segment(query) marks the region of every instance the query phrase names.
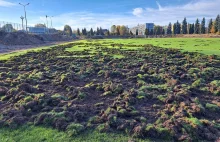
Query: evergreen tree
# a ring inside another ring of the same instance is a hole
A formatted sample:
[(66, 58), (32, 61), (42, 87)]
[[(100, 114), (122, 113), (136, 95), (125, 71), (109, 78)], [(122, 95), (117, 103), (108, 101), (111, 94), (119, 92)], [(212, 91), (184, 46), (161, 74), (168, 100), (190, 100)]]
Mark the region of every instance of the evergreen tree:
[(210, 19), (208, 26), (208, 33), (211, 33), (211, 31), (213, 23), (212, 19)]
[(77, 30), (77, 35), (80, 36), (80, 31), (78, 27)]
[(173, 34), (177, 34), (177, 24), (175, 22), (173, 25)]
[(104, 35), (102, 28), (100, 26), (100, 35)]
[(94, 36), (94, 33), (92, 27), (90, 30), (90, 35), (93, 36)]
[(195, 23), (194, 32), (195, 34), (199, 34), (200, 32), (200, 24), (198, 18)]
[(172, 24), (170, 22), (167, 29), (167, 33), (168, 35), (172, 34)]
[(165, 35), (165, 31), (166, 30), (162, 29), (162, 35)]
[(148, 36), (149, 35), (149, 31), (146, 27), (145, 31), (145, 35)]
[(181, 26), (179, 22), (180, 21), (177, 21), (176, 26), (176, 34), (180, 34), (181, 32)]
[(182, 23), (182, 34), (187, 34), (187, 21), (185, 17)]
[(205, 19), (204, 17), (201, 23), (201, 34), (205, 34)]
[(116, 28), (116, 35), (120, 35), (120, 27), (119, 24)]
[(100, 35), (100, 31), (98, 27), (97, 28), (96, 35)]
[(195, 26), (194, 22), (192, 25), (192, 34), (194, 34)]
[(215, 33), (220, 32), (220, 16), (219, 14), (216, 18), (214, 26), (215, 30)]
[(136, 29), (136, 35), (138, 35), (138, 29)]
[(85, 27), (84, 30), (84, 35), (87, 35), (87, 31)]

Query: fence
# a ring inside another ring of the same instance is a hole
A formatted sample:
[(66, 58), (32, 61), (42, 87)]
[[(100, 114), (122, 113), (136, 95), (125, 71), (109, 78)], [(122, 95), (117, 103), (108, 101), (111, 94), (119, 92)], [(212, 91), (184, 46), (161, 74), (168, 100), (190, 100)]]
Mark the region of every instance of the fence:
[[(22, 32), (26, 31), (26, 24), (24, 23), (23, 27), (22, 24), (8, 22), (2, 21), (0, 21), (0, 31), (9, 32), (9, 33), (12, 32), (20, 32), (24, 31)], [(27, 32), (31, 34), (55, 34), (59, 32), (56, 29), (43, 27), (39, 27), (27, 26)]]
[(25, 30), (25, 26), (26, 28), (25, 23), (23, 27), (22, 28), (22, 24), (8, 22), (4, 21), (0, 21), (0, 31), (11, 32), (15, 32)]

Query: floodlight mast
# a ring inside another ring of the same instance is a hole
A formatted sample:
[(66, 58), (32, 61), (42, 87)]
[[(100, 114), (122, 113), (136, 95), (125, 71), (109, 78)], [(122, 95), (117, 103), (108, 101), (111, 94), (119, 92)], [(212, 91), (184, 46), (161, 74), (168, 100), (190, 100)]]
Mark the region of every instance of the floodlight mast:
[(27, 21), (26, 10), (26, 6), (27, 6), (31, 3), (23, 4), (19, 3), (20, 5), (24, 7), (25, 18), (26, 22), (26, 33), (27, 31)]
[(51, 28), (53, 28), (52, 18), (55, 16), (50, 16), (51, 24)]
[(24, 18), (23, 16), (20, 17), (22, 21), (22, 32), (24, 29), (23, 22)]

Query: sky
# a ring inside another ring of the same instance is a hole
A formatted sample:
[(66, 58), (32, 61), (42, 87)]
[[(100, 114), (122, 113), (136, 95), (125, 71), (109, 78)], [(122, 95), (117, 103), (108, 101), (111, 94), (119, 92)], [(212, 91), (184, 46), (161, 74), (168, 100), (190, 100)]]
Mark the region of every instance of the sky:
[[(53, 26), (58, 29), (62, 29), (67, 24), (71, 26), (73, 30), (84, 28), (90, 29), (91, 28), (101, 27), (104, 29), (109, 29), (113, 25), (125, 25), (129, 27), (135, 26), (139, 24), (150, 23), (152, 22), (158, 25), (166, 25), (170, 22), (175, 23), (178, 19), (181, 23), (185, 16), (189, 23), (193, 23), (198, 17), (200, 20), (204, 17), (208, 20), (212, 18), (216, 18), (217, 15), (220, 14), (220, 0), (0, 0), (0, 21), (4, 21), (16, 23), (21, 23), (20, 17), (24, 15), (24, 8), (18, 3), (24, 3), (22, 4), (30, 3), (30, 5), (26, 7), (27, 13), (28, 25), (32, 26), (38, 23), (46, 23), (46, 15), (52, 16)], [(48, 19), (48, 26), (51, 27), (51, 21), (52, 20)]]

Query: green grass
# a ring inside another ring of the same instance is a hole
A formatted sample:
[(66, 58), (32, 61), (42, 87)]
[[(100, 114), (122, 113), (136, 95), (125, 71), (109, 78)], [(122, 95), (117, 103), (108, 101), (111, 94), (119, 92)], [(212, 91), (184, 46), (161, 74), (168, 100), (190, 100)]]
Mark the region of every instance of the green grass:
[[(111, 44), (118, 44), (137, 45), (141, 45), (150, 44), (156, 46), (167, 48), (175, 48), (183, 50), (181, 51), (197, 52), (202, 53), (208, 55), (212, 55), (212, 54), (216, 55), (220, 55), (220, 39), (218, 38), (154, 38), (150, 39), (112, 39), (92, 40), (80, 40), (75, 42), (87, 43), (91, 44), (99, 43), (103, 45), (103, 47), (112, 48), (119, 48), (118, 46), (112, 47)], [(9, 59), (14, 56), (17, 56), (25, 54), (30, 51), (35, 51), (35, 52), (52, 47), (53, 46), (48, 46), (46, 47), (41, 47), (37, 48), (18, 51), (5, 54), (0, 54), (0, 60), (5, 60)], [(95, 48), (94, 46), (85, 47), (81, 47), (75, 46), (74, 47), (66, 49), (66, 50), (71, 52), (76, 51), (83, 51), (87, 49), (90, 49), (89, 54), (96, 53)], [(139, 49), (141, 48), (135, 47), (126, 47), (124, 45), (122, 50), (132, 50)], [(113, 55), (114, 58), (124, 58), (120, 55)], [(64, 45), (73, 42), (70, 42), (63, 44)]]
[[(107, 133), (100, 133), (96, 131), (92, 131), (90, 130), (83, 133), (79, 135), (72, 137), (70, 137), (67, 133), (56, 130), (50, 128), (31, 126), (24, 126), (17, 129), (13, 130), (9, 128), (0, 128), (0, 141), (3, 142), (89, 142), (116, 142), (114, 141), (121, 142), (128, 142), (126, 141), (133, 139), (123, 134)], [(142, 141), (147, 142), (151, 140), (145, 140), (135, 139), (138, 141)]]
[(16, 56), (23, 55), (31, 51), (37, 52), (42, 50), (43, 49), (47, 49), (52, 47), (54, 46), (44, 46), (46, 47), (42, 47), (29, 49), (17, 51), (4, 54), (0, 54), (1, 56), (0, 55), (0, 60), (7, 60), (11, 58), (12, 57)]
[[(196, 52), (197, 52), (209, 55), (215, 54), (216, 55), (220, 55), (220, 39), (218, 38), (154, 38), (150, 39), (111, 39), (97, 40), (92, 40), (96, 42), (91, 42), (93, 43), (99, 43), (107, 45), (110, 45), (106, 43), (124, 44), (135, 45), (141, 45), (150, 44), (156, 46), (167, 48), (173, 48), (182, 49), (183, 51)], [(86, 40), (82, 40), (80, 41), (76, 41), (79, 42), (88, 43), (91, 41)], [(128, 49), (133, 49), (135, 48), (129, 47), (125, 47)]]

